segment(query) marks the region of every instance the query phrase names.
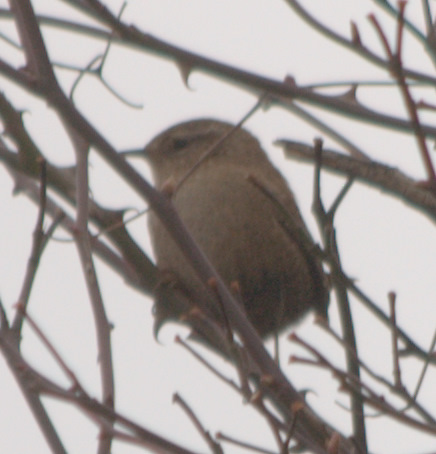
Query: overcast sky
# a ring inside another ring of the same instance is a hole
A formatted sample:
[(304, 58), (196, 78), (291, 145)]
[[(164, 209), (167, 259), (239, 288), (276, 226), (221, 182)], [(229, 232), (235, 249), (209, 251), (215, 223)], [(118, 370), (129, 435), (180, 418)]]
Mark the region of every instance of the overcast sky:
[[(202, 453), (207, 449), (181, 409), (172, 404), (172, 394), (177, 391), (190, 403), (211, 434), (220, 431), (272, 450), (275, 442), (262, 418), (172, 341), (176, 333), (185, 333), (181, 327), (169, 326), (162, 330), (159, 344), (152, 338), (151, 302), (132, 290), (100, 262), (96, 262), (106, 308), (114, 325), (113, 338), (117, 409), (147, 427)], [(123, 20), (168, 42), (279, 81), (290, 75), (301, 85), (326, 82), (387, 80), (386, 75), (308, 28), (282, 0), (129, 0), (122, 16)], [(387, 292), (394, 290), (398, 293), (398, 320), (426, 348), (430, 343), (436, 320), (434, 307), (436, 248), (431, 222), (399, 202), (363, 185), (355, 185), (337, 215), (338, 237), (346, 271), (387, 311)], [(135, 109), (119, 102), (94, 77), (85, 77), (75, 93), (75, 103), (118, 150), (144, 146), (156, 133), (178, 121), (205, 116), (236, 122), (256, 103), (255, 97), (210, 75), (193, 72), (186, 87), (177, 66), (169, 60), (113, 45), (103, 73), (109, 84), (127, 100), (142, 107)], [(29, 310), (90, 393), (99, 397), (99, 380), (93, 322), (76, 250), (72, 242), (52, 242), (43, 256)], [(13, 183), (6, 171), (0, 166), (0, 205), (3, 215), (0, 227), (0, 294), (9, 315), (13, 314), (31, 244), (36, 208), (24, 195), (12, 196)], [(311, 211), (313, 168), (309, 165), (284, 160), (281, 150), (272, 143), (280, 137), (310, 142), (321, 133), (279, 108), (257, 112), (245, 126), (260, 139), (272, 159), (289, 181), (313, 236), (319, 238)], [(0, 452), (45, 453), (48, 449), (6, 365), (0, 356)], [(344, 132), (375, 159), (396, 166), (413, 177), (423, 179), (425, 174), (412, 137), (385, 131), (320, 111), (316, 113)], [(35, 140), (57, 165), (74, 164), (74, 152), (57, 118), (45, 105), (0, 78), (0, 88), (17, 107), (26, 109), (24, 119)], [(283, 338), (281, 351), (283, 367), (297, 387), (315, 390), (307, 398), (317, 411), (346, 435), (350, 432), (349, 416), (346, 396), (340, 394), (330, 374), (305, 367), (286, 364), (289, 353), (299, 351)], [(381, 47), (365, 16), (374, 11), (386, 30), (394, 30), (393, 22), (370, 1), (320, 0), (304, 2), (320, 20), (348, 37), (351, 19), (358, 23), (363, 41), (382, 55)], [(436, 441), (384, 418), (368, 418), (370, 452), (391, 454), (431, 451)], [(391, 377), (390, 334), (354, 301), (353, 306), (361, 355), (377, 372)], [(98, 429), (81, 413), (61, 403), (46, 400), (69, 453), (95, 453)], [(143, 202), (118, 179), (94, 152), (91, 157), (91, 184), (94, 197), (105, 206), (144, 209)], [(103, 43), (46, 28), (45, 38), (52, 60), (84, 66), (105, 47)], [(55, 380), (67, 385), (65, 378), (28, 328), (24, 333), (23, 349), (30, 362)], [(358, 90), (359, 98), (371, 107), (400, 116), (405, 112), (396, 89), (369, 88)], [(294, 330), (328, 355), (338, 365), (343, 365), (343, 351), (314, 325), (310, 315)], [(406, 64), (431, 74), (432, 68), (419, 46), (408, 40), (405, 44)], [(34, 0), (33, 5), (41, 13), (74, 19), (76, 15), (59, 0)], [(140, 244), (150, 251), (144, 217), (129, 226)], [(326, 174), (323, 180), (326, 200), (331, 201), (343, 181)], [(428, 408), (435, 408), (434, 373), (426, 378), (423, 391)], [(415, 360), (403, 362), (405, 382), (413, 387), (419, 373)], [(410, 2), (407, 14), (422, 27), (421, 2)], [(59, 69), (58, 76), (65, 89), (70, 88), (77, 74)], [(113, 452), (118, 454), (144, 452), (131, 446), (115, 442)], [(19, 61), (9, 47), (0, 42), (0, 59)], [(333, 328), (339, 328), (334, 300), (329, 311)], [(0, 19), (0, 32), (11, 35), (10, 20)], [(122, 3), (114, 0), (105, 2), (117, 12)], [(143, 163), (134, 163), (147, 177), (149, 172)], [(222, 367), (231, 377), (234, 371), (223, 363)], [(433, 93), (422, 90), (422, 95), (431, 100)], [(342, 93), (346, 88), (337, 88), (332, 93)], [(68, 238), (59, 230), (55, 237)], [(326, 145), (337, 146), (326, 137)]]

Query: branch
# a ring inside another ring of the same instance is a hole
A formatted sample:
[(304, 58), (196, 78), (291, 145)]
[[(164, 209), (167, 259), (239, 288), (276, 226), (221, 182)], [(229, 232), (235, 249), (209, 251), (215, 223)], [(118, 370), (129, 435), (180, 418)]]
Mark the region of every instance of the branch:
[[(327, 149), (323, 149), (322, 164), (324, 169), (327, 169), (339, 174), (351, 177), (358, 181), (366, 183), (400, 199), (412, 207), (420, 211), (427, 216), (432, 222), (436, 222), (436, 197), (434, 193), (400, 171), (396, 169), (383, 164), (372, 161), (365, 161), (347, 156), (335, 150)], [(312, 147), (303, 143), (280, 138), (275, 144), (283, 147), (287, 157), (305, 162), (314, 162), (315, 158), (315, 154)]]
[(0, 311), (2, 315), (2, 323), (0, 329), (0, 349), (33, 415), (49, 447), (54, 454), (67, 454), (67, 453), (55, 428), (41, 401), (40, 397), (29, 384), (33, 382), (29, 378), (29, 370), (28, 366), (23, 359), (19, 351), (15, 332), (11, 330), (7, 322), (3, 305), (0, 300)]
[[(345, 351), (347, 370), (357, 381), (360, 381), (360, 370), (359, 363), (356, 358), (358, 358), (358, 353), (353, 321), (348, 297), (347, 288), (342, 279), (342, 269), (334, 225), (334, 216), (339, 206), (352, 184), (352, 179), (349, 179), (339, 194), (329, 210), (325, 212), (321, 194), (322, 141), (316, 138), (314, 147), (315, 159), (315, 169), (313, 203), (313, 210), (315, 214), (322, 237), (325, 250), (331, 260), (336, 266), (332, 267), (331, 274), (334, 288), (337, 298), (337, 302), (342, 330), (345, 344), (349, 347)], [(351, 400), (351, 412), (354, 438), (357, 445), (362, 452), (367, 452), (367, 441), (364, 414), (363, 401), (360, 390), (358, 392), (352, 391), (350, 396)]]
[[(373, 64), (385, 70), (389, 70), (389, 62), (380, 57), (362, 45), (360, 39), (347, 39), (327, 27), (315, 18), (295, 0), (285, 0), (288, 5), (293, 9), (296, 14), (310, 26), (325, 37), (367, 60)], [(404, 72), (405, 76), (410, 79), (427, 83), (432, 86), (436, 83), (434, 78), (425, 74), (405, 68)], [(357, 27), (353, 24), (355, 33), (357, 33)]]
[[(144, 292), (150, 293), (157, 283), (157, 271), (150, 260), (131, 238), (123, 222), (124, 211), (103, 209), (93, 200), (88, 201), (89, 216), (93, 226), (99, 229), (121, 252), (116, 254), (96, 239), (92, 240), (92, 246), (99, 250), (109, 262), (113, 269), (124, 276), (129, 283)], [(0, 92), (0, 115), (4, 123), (6, 132), (15, 142), (18, 152), (8, 150), (6, 146), (0, 144), (0, 161), (4, 162), (16, 183), (18, 188), (24, 186), (26, 192), (34, 202), (39, 203), (39, 199), (34, 197), (35, 189), (29, 180), (25, 180), (24, 174), (35, 179), (39, 177), (39, 162), (44, 158), (41, 152), (27, 132), (24, 127), (21, 113), (16, 110)], [(76, 207), (75, 168), (59, 168), (47, 162), (47, 187), (53, 190), (72, 207)], [(62, 224), (72, 233), (71, 222), (66, 221)], [(51, 214), (57, 216), (57, 212), (51, 202)]]
[[(24, 383), (25, 396), (35, 399), (45, 413), (36, 392), (50, 396), (72, 404), (82, 411), (95, 422), (101, 426), (107, 426), (108, 422), (115, 421), (126, 430), (133, 434), (138, 439), (138, 443), (146, 446), (153, 451), (175, 454), (197, 454), (152, 432), (130, 420), (106, 405), (91, 398), (80, 383), (76, 382), (73, 388), (63, 388), (39, 373), (26, 362), (17, 350), (11, 347), (1, 331), (0, 340), (0, 349), (5, 356), (13, 372), (21, 379), (20, 384)], [(51, 428), (54, 435), (48, 441), (52, 452), (56, 454), (67, 454), (65, 450), (57, 437), (56, 432), (51, 423), (50, 419), (38, 420), (45, 436)], [(32, 383), (32, 391), (30, 391), (28, 383)], [(78, 376), (74, 374), (75, 379)]]
[[(114, 383), (111, 338), (112, 327), (107, 318), (105, 309), (92, 256), (88, 228), (88, 194), (89, 190), (88, 171), (88, 143), (84, 140), (73, 130), (69, 130), (74, 146), (76, 154), (77, 170), (76, 175), (77, 205), (75, 241), (79, 255), (94, 317), (98, 348), (102, 390), (102, 400), (105, 405), (112, 409), (114, 408)], [(103, 428), (99, 441), (99, 453), (111, 452), (111, 441), (110, 430)]]
[[(113, 42), (118, 43), (162, 56), (172, 60), (183, 68), (190, 68), (185, 72), (189, 73), (197, 69), (221, 78), (257, 96), (267, 93), (286, 109), (288, 102), (298, 100), (313, 106), (318, 107), (379, 126), (383, 123), (384, 127), (409, 133), (413, 133), (413, 128), (410, 121), (377, 112), (341, 96), (325, 96), (303, 87), (294, 86), (233, 67), (209, 58), (205, 57), (158, 39), (149, 34), (143, 33), (134, 27), (124, 24), (101, 4), (93, 1), (95, 8), (94, 15), (99, 11), (104, 11), (104, 16), (99, 17), (113, 32)], [(20, 72), (11, 67), (6, 63), (0, 60), (0, 73), (9, 78), (15, 83), (19, 83), (36, 94), (45, 96), (44, 91), (30, 79), (22, 76)], [(436, 85), (436, 79), (404, 69), (406, 77)], [(423, 132), (430, 137), (436, 138), (436, 128), (430, 125), (422, 125)], [(101, 37), (107, 39), (110, 33), (102, 33)], [(77, 7), (77, 3), (67, 2)], [(385, 68), (388, 62), (383, 61)], [(96, 29), (94, 35), (99, 33)]]
[(418, 145), (427, 173), (428, 180), (431, 185), (436, 185), (436, 176), (426, 143), (425, 136), (422, 130), (421, 124), (419, 119), (416, 105), (412, 97), (404, 75), (404, 71), (402, 65), (402, 50), (404, 23), (404, 11), (406, 3), (402, 0), (399, 4), (399, 11), (397, 37), (397, 41), (395, 55), (391, 50), (386, 37), (379, 23), (374, 15), (370, 15), (370, 20), (374, 26), (384, 47), (388, 59), (390, 72), (397, 81), (407, 109)]

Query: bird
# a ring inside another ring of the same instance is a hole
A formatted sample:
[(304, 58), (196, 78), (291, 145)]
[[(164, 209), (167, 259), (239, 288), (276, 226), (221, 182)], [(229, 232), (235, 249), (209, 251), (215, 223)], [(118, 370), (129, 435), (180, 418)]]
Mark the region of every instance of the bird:
[[(283, 176), (272, 164), (256, 139), (248, 130), (217, 119), (204, 118), (185, 121), (162, 131), (146, 145), (143, 154), (150, 167), (155, 187), (170, 194), (172, 203), (185, 226), (225, 283), (231, 288), (247, 317), (262, 338), (277, 335), (290, 325), (297, 323), (306, 313), (312, 310), (326, 319), (329, 297), (328, 282), (317, 250), (298, 208), (292, 192)], [(152, 211), (148, 217), (148, 226), (157, 267), (166, 278), (160, 284), (178, 288), (195, 306), (203, 298), (210, 298), (210, 289), (206, 289), (157, 216)], [(158, 325), (169, 319), (179, 319), (184, 316), (164, 298), (156, 298), (154, 307)], [(222, 326), (224, 319), (219, 301), (214, 301), (208, 314)]]

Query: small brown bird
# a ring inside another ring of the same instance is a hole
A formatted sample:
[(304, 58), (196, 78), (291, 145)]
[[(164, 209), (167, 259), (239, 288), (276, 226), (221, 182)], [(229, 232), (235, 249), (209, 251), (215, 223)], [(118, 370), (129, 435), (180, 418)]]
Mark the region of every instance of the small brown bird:
[[(185, 225), (225, 282), (238, 290), (238, 296), (249, 319), (262, 337), (277, 333), (288, 325), (295, 322), (311, 309), (326, 317), (328, 301), (328, 290), (321, 262), (314, 252), (314, 246), (290, 190), (281, 174), (273, 167), (256, 139), (244, 129), (235, 129), (231, 124), (211, 119), (201, 119), (178, 124), (161, 133), (146, 146), (145, 155), (150, 165), (157, 188), (173, 188), (172, 198), (174, 205)], [(205, 294), (206, 290), (157, 217), (151, 212), (149, 219), (151, 237), (158, 268), (172, 277), (173, 284), (179, 287), (194, 303)], [(177, 318), (183, 314), (171, 313), (171, 308), (156, 308), (157, 313), (164, 313), (164, 318)], [(223, 320), (218, 300), (213, 311), (217, 320)], [(207, 157), (202, 157), (209, 150)]]

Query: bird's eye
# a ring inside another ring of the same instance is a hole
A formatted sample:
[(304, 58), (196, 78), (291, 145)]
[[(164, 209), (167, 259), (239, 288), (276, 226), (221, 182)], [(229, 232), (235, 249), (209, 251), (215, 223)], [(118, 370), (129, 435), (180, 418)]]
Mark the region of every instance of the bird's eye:
[(189, 141), (185, 138), (177, 138), (179, 139), (174, 139), (173, 144), (173, 148), (176, 150), (180, 150), (184, 148), (188, 145)]

